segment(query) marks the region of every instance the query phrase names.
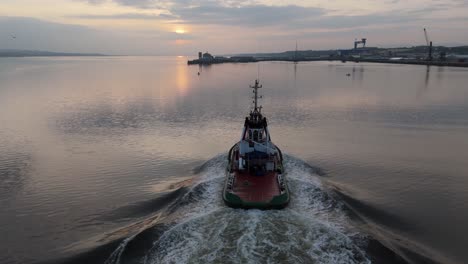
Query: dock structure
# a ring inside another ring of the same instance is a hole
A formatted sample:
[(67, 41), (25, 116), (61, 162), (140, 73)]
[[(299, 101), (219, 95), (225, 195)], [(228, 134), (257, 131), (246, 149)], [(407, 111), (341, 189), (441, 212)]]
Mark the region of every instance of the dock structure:
[(251, 56), (234, 56), (230, 57), (218, 56), (214, 56), (207, 52), (204, 53), (200, 52), (198, 54), (198, 59), (191, 60), (187, 61), (188, 65), (196, 64), (203, 65), (215, 64), (224, 63), (234, 63), (251, 62), (255, 62), (259, 61), (255, 58)]
[[(310, 61), (325, 61), (358, 62), (422, 65), (435, 66), (468, 67), (468, 46), (452, 47), (447, 47), (439, 46), (435, 48), (437, 56), (437, 58), (432, 51), (432, 60), (427, 60), (427, 47), (421, 46), (394, 48), (388, 48), (368, 47), (364, 46), (367, 39), (363, 39), (354, 43), (355, 48), (338, 50), (322, 50), (288, 51), (280, 53), (268, 53), (226, 57), (222, 56), (214, 56), (207, 52), (198, 52), (198, 59), (190, 60), (186, 64), (191, 65), (195, 64), (202, 65), (207, 65), (225, 63), (245, 63), (267, 61), (303, 62)], [(360, 43), (364, 47), (356, 47)]]

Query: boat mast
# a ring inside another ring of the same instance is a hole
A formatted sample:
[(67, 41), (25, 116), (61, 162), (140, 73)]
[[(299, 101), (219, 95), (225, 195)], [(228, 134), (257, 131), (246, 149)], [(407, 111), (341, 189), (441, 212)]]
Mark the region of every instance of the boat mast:
[(259, 85), (259, 81), (257, 80), (255, 80), (255, 85), (253, 86), (249, 85), (251, 86), (249, 87), (254, 89), (254, 98), (253, 96), (254, 102), (254, 109), (253, 113), (260, 113), (261, 111), (261, 107), (262, 106), (258, 107), (258, 89), (263, 87), (261, 86), (263, 85)]

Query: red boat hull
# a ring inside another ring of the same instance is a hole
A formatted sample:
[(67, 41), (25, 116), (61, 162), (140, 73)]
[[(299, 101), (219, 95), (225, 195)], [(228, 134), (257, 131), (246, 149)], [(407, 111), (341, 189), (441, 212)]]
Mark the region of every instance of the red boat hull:
[(247, 202), (253, 203), (264, 202), (268, 202), (276, 196), (281, 194), (279, 185), (277, 179), (277, 172), (269, 172), (264, 175), (260, 176), (252, 175), (248, 173), (244, 172), (234, 172), (235, 181), (233, 187), (233, 193), (238, 196), (243, 200)]

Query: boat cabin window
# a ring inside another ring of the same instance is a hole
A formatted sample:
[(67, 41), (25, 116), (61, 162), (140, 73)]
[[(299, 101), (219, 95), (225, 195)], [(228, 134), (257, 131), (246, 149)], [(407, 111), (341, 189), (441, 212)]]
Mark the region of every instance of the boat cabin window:
[(254, 130), (253, 133), (253, 140), (255, 141), (259, 141), (259, 135), (258, 130)]
[(266, 133), (264, 129), (248, 129), (250, 130), (246, 131), (245, 138), (251, 140), (259, 142), (263, 141), (266, 137)]

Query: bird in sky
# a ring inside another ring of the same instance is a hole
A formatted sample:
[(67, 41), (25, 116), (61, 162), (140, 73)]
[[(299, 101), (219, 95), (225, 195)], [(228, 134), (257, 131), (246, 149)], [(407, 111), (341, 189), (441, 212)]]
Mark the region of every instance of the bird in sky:
[(14, 35), (9, 35), (14, 39), (16, 39), (16, 36)]

